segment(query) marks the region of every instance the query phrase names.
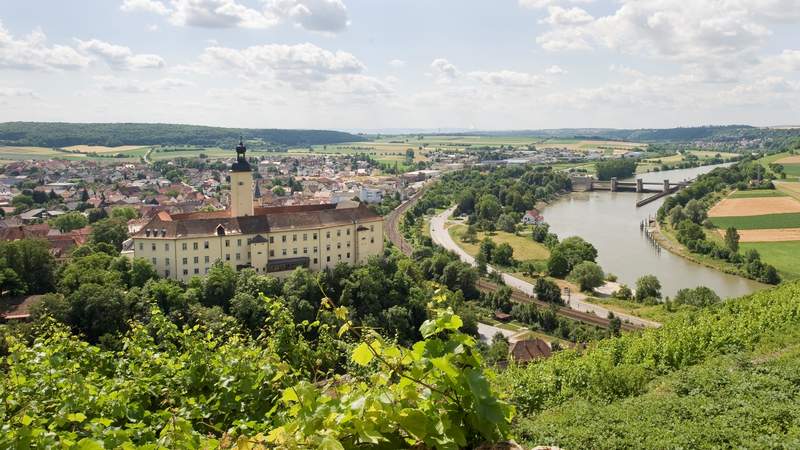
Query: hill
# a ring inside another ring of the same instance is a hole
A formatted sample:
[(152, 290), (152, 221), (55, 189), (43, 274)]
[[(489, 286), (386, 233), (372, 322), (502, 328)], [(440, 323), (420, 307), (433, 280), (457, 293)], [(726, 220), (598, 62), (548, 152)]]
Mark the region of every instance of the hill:
[(56, 123), (34, 122), (0, 122), (0, 146), (66, 147), (81, 144), (114, 147), (124, 145), (189, 145), (229, 147), (242, 136), (248, 140), (259, 140), (268, 145), (287, 146), (303, 146), (333, 144), (346, 142), (363, 141), (362, 137), (348, 133), (324, 130), (264, 129), (229, 128), (174, 124), (106, 123)]

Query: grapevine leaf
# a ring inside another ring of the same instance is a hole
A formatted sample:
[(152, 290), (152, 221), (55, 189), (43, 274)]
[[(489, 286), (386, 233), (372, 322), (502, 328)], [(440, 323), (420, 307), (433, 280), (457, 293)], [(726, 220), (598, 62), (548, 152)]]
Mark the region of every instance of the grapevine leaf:
[(352, 358), (354, 362), (362, 366), (366, 365), (373, 359), (373, 355), (371, 350), (369, 346), (365, 343), (360, 343), (354, 350), (352, 354)]

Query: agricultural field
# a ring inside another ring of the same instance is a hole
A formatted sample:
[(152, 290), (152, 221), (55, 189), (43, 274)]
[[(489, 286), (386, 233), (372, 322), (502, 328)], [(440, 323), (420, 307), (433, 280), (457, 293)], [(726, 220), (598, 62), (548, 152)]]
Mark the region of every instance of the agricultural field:
[(716, 217), (709, 218), (713, 224), (721, 229), (729, 227), (734, 227), (740, 230), (759, 230), (789, 228), (796, 228), (800, 227), (800, 214), (796, 213), (788, 213), (784, 214), (772, 214), (752, 216)]
[(651, 171), (656, 168), (660, 169), (662, 165), (677, 165), (687, 160), (687, 155), (691, 155), (695, 157), (701, 162), (705, 162), (716, 157), (727, 159), (739, 156), (739, 154), (735, 153), (711, 151), (699, 150), (692, 150), (685, 154), (677, 153), (669, 156), (648, 158), (641, 161), (637, 168), (637, 172), (642, 173)]
[(721, 201), (712, 207), (708, 212), (709, 218), (771, 215), (793, 213), (800, 213), (800, 201), (790, 197), (763, 197), (759, 198), (726, 198)]
[(137, 145), (128, 145), (116, 147), (97, 146), (87, 145), (73, 145), (75, 146), (64, 147), (64, 150), (74, 151), (87, 154), (93, 153), (100, 154), (108, 154), (129, 153), (134, 150), (148, 149), (150, 147)]
[(740, 252), (743, 253), (750, 249), (754, 249), (758, 251), (761, 256), (762, 260), (772, 265), (777, 269), (784, 280), (800, 279), (800, 240), (795, 241), (779, 242), (742, 242), (740, 245)]
[(732, 192), (728, 197), (733, 199), (738, 198), (752, 198), (775, 197), (784, 197), (789, 195), (779, 190), (761, 189), (755, 189), (757, 190), (752, 190), (736, 191)]
[[(110, 147), (93, 147), (97, 151), (87, 151), (79, 149), (78, 147), (85, 149), (93, 148), (89, 146), (74, 146), (69, 148), (59, 149), (40, 147), (22, 147), (0, 146), (0, 161), (62, 159), (71, 160), (91, 160), (114, 161), (127, 161), (138, 158), (146, 153), (147, 148), (139, 146), (125, 146), (116, 148)], [(126, 155), (126, 158), (112, 158), (119, 153)]]
[(473, 243), (462, 242), (461, 237), (466, 230), (468, 226), (461, 224), (449, 226), (448, 231), (454, 241), (468, 253), (474, 256), (478, 254), (481, 241), (486, 237), (491, 238), (497, 245), (508, 243), (514, 250), (513, 258), (519, 261), (539, 261), (549, 259), (549, 250), (543, 245), (532, 240), (528, 234), (518, 236), (511, 233), (500, 231), (495, 232), (490, 235), (480, 231), (477, 235), (477, 242)]
[(781, 192), (794, 198), (800, 200), (800, 182), (789, 182), (781, 181), (779, 182), (775, 182), (776, 189)]

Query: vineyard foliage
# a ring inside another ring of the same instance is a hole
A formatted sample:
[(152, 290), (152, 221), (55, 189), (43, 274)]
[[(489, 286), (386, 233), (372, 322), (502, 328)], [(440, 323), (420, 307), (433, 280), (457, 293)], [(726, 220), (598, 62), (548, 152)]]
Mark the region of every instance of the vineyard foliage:
[[(492, 391), (493, 375), (485, 369), (474, 338), (459, 332), (463, 321), (447, 307), (449, 293), (445, 290), (430, 301), (430, 318), (419, 328), (423, 339), (408, 349), (348, 320), (348, 311), (325, 298), (319, 320), (295, 323), (282, 300), (261, 297), (269, 314), (264, 330), (256, 339), (245, 333), (220, 336), (200, 326), (178, 328), (154, 304), (147, 323), (133, 323), (116, 352), (84, 342), (54, 320), (39, 321), (28, 342), (24, 336), (7, 331), (3, 344), (6, 356), (0, 369), (0, 448), (38, 448), (53, 447), (75, 449), (127, 448), (395, 448), (419, 445), (434, 449), (455, 449), (505, 439), (514, 409)], [(341, 356), (337, 369), (319, 370), (323, 358)]]

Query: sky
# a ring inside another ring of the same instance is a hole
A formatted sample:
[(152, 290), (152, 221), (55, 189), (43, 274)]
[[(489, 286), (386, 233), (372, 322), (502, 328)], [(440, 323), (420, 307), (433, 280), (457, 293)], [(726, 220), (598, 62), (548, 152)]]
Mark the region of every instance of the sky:
[(498, 130), (560, 128), (658, 128), (717, 124), (800, 125), (800, 0), (159, 0), (3, 0), (0, 4), (0, 121), (125, 122), (159, 122), (241, 127), (364, 130), (413, 128)]

